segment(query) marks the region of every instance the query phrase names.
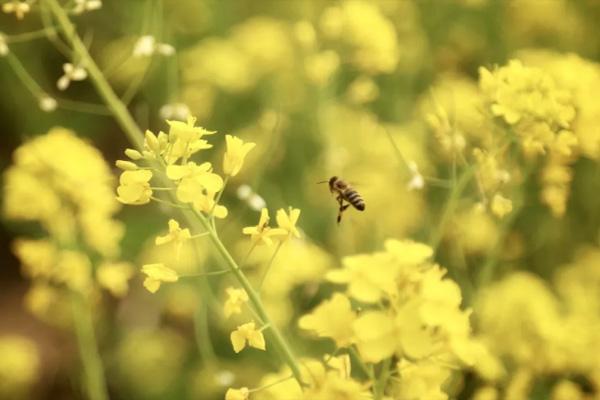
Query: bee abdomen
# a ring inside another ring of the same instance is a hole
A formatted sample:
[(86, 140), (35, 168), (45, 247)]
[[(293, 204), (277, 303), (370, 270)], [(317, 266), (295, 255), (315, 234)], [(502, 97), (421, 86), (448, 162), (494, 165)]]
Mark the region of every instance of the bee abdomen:
[(347, 201), (351, 204), (357, 209), (361, 211), (365, 210), (365, 203), (361, 196), (355, 191), (355, 190), (351, 189), (346, 191), (345, 196)]

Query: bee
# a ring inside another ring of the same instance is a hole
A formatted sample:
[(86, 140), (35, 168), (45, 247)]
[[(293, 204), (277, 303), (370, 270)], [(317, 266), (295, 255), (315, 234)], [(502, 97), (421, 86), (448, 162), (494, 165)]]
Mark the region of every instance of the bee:
[[(365, 202), (358, 192), (350, 185), (336, 176), (332, 176), (328, 181), (317, 182), (320, 183), (328, 183), (329, 185), (330, 192), (336, 194), (336, 199), (339, 205), (337, 220), (338, 225), (341, 221), (342, 213), (351, 205), (359, 211), (365, 211)], [(344, 204), (346, 202), (349, 204)]]

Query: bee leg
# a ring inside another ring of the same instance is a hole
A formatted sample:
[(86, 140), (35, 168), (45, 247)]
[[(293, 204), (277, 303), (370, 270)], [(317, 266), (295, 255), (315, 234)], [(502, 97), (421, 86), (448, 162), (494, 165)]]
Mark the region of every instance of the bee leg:
[(343, 204), (343, 201), (340, 201), (340, 206), (337, 218), (337, 222), (338, 224), (341, 222), (342, 214), (350, 205), (351, 204)]

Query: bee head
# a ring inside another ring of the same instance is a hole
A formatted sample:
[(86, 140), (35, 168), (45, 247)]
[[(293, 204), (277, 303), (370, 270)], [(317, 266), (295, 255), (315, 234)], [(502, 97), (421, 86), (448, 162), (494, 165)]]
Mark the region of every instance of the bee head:
[(329, 183), (330, 187), (333, 187), (335, 183), (338, 179), (338, 177), (336, 176), (334, 176), (329, 179)]

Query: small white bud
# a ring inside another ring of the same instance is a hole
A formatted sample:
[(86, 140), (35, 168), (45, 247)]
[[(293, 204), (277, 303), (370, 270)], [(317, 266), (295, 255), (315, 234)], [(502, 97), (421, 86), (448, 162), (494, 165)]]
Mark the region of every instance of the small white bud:
[(47, 95), (42, 95), (39, 99), (38, 105), (41, 110), (47, 112), (51, 112), (57, 109), (57, 101), (53, 98)]
[(250, 208), (255, 211), (259, 211), (266, 207), (266, 203), (264, 199), (259, 195), (257, 194), (253, 194), (248, 200), (247, 202)]
[(237, 195), (239, 199), (243, 200), (247, 200), (252, 194), (252, 190), (249, 185), (243, 184), (237, 188)]

